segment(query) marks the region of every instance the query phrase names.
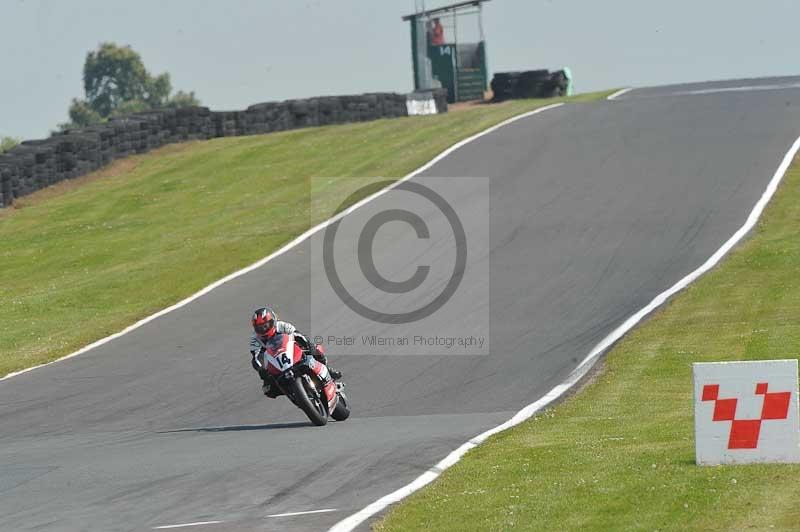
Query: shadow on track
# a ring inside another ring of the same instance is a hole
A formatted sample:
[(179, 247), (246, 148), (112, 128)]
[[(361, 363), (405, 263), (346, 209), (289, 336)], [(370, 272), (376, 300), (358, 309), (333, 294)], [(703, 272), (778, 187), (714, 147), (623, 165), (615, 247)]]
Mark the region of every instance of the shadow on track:
[(248, 425), (232, 426), (210, 427), (190, 428), (162, 431), (158, 431), (159, 434), (165, 434), (187, 432), (226, 432), (249, 431), (267, 430), (293, 428), (308, 427), (315, 426), (309, 422), (293, 422), (291, 423), (281, 423), (261, 425)]

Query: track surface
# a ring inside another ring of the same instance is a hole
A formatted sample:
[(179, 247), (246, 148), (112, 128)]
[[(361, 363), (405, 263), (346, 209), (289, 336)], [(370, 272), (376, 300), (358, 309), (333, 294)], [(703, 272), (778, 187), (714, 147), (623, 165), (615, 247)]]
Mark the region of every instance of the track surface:
[[(698, 90), (696, 86), (635, 90), (614, 101), (562, 107), (513, 123), (462, 148), (427, 171), (428, 176), (491, 176), (491, 298), (467, 319), (479, 327), (481, 314), (491, 316), (492, 356), (448, 357), (355, 356), (335, 358), (345, 375), (355, 412), (351, 420), (315, 430), (289, 402), (263, 400), (246, 352), (249, 310), (268, 298), (303, 328), (308, 326), (310, 292), (317, 266), (308, 264), (308, 244), (301, 245), (258, 270), (230, 282), (188, 306), (84, 355), (0, 383), (0, 530), (145, 530), (156, 526), (214, 520), (226, 521), (189, 530), (320, 530), (407, 483), (472, 436), (498, 424), (560, 382), (601, 338), (652, 298), (703, 262), (742, 224), (800, 129), (800, 79), (783, 78), (701, 85), (700, 89), (763, 85), (770, 90), (675, 94)], [(442, 327), (465, 318), (460, 313), (442, 312), (427, 318)], [(281, 518), (267, 515), (321, 509), (338, 511)], [(323, 309), (335, 316), (342, 306), (337, 299)]]

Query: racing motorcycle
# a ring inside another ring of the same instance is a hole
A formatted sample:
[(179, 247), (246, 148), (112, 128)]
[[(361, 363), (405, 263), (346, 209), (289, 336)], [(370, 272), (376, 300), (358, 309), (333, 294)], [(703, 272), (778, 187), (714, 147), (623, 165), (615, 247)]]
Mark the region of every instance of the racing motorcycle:
[[(260, 365), (267, 370), (290, 401), (303, 411), (314, 425), (321, 426), (326, 425), (329, 417), (342, 422), (350, 416), (350, 410), (343, 383), (331, 380), (328, 384), (324, 384), (324, 376), (328, 369), (296, 343), (294, 334), (277, 333), (257, 358)], [(317, 349), (322, 350), (322, 346), (317, 343)]]

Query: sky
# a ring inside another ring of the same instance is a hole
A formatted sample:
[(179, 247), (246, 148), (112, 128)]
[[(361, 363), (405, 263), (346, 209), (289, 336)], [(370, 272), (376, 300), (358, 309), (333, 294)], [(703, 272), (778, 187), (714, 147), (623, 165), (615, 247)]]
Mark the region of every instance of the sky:
[[(66, 121), (71, 98), (83, 96), (81, 73), (86, 53), (105, 41), (131, 45), (141, 56), (150, 73), (170, 72), (174, 90), (194, 91), (204, 105), (216, 110), (242, 109), (254, 103), (300, 97), (383, 91), (407, 92), (412, 89), (410, 31), (400, 17), (414, 11), (414, 0), (139, 0), (135, 2), (116, 0), (0, 0), (0, 134), (27, 139), (45, 137), (60, 122)], [(604, 0), (490, 0), (483, 9), (490, 71), (572, 68), (577, 92), (632, 86), (647, 86), (688, 81), (800, 74), (800, 44), (796, 41), (800, 4), (797, 0)], [(444, 5), (449, 1), (426, 0), (426, 8)]]

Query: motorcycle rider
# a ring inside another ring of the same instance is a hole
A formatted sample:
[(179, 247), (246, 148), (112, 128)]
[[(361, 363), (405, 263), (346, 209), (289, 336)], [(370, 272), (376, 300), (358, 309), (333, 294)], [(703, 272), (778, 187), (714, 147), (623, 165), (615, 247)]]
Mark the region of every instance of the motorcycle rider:
[(266, 349), (266, 344), (278, 333), (293, 335), (296, 343), (316, 360), (326, 366), (332, 379), (339, 380), (342, 375), (328, 366), (327, 358), (322, 350), (300, 333), (294, 325), (288, 322), (279, 320), (274, 310), (269, 307), (260, 307), (254, 311), (251, 320), (254, 331), (250, 341), (251, 366), (258, 372), (263, 382), (262, 390), (265, 395), (271, 398), (277, 397), (283, 393), (266, 370), (257, 362), (256, 357), (262, 354)]

